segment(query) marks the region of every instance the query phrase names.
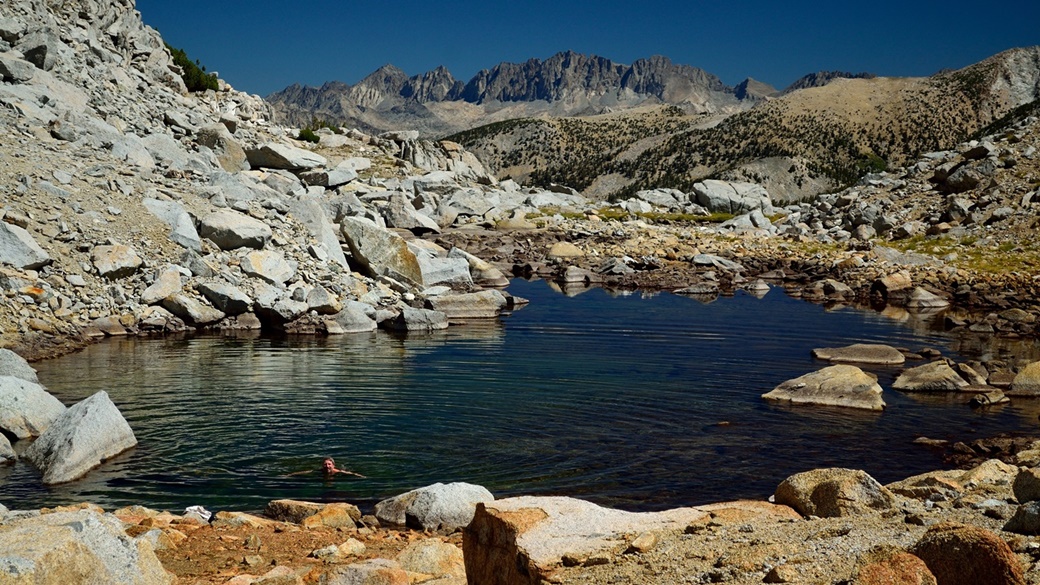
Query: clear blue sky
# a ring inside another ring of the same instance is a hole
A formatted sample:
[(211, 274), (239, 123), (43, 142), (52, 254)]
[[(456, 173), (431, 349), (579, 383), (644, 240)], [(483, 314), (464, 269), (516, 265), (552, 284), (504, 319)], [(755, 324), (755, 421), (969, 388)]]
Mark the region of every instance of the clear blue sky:
[(731, 86), (749, 76), (782, 88), (804, 74), (821, 70), (865, 71), (888, 76), (924, 76), (945, 68), (961, 68), (1008, 48), (1040, 44), (1040, 0), (1012, 0), (991, 4), (963, 0), (846, 2), (842, 1), (768, 0), (721, 1), (643, 0), (614, 1), (518, 0), (502, 2), (463, 0), (400, 0), (395, 2), (339, 0), (137, 0), (144, 22), (158, 29), (168, 43), (183, 50), (240, 90), (265, 95), (295, 83), (318, 85), (331, 80), (355, 83), (380, 66), (391, 62), (412, 76), (443, 64), (461, 81), (502, 61), (520, 62), (568, 50), (599, 55), (624, 64), (656, 53), (715, 74)]

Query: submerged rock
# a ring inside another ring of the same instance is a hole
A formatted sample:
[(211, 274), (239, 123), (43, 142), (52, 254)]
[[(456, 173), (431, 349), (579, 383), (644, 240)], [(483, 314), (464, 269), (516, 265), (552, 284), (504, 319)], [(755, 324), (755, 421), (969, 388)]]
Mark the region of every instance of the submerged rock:
[(812, 352), (814, 358), (834, 362), (874, 364), (885, 365), (897, 365), (905, 362), (905, 356), (898, 350), (891, 346), (879, 344), (855, 344), (839, 348), (816, 348)]

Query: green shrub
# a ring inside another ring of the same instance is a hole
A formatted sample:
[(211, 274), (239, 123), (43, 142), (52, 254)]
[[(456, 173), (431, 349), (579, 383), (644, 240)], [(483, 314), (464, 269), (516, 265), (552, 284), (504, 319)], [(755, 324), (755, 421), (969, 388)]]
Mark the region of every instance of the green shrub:
[(200, 92), (208, 90), (212, 90), (216, 91), (219, 87), (218, 80), (216, 74), (207, 74), (205, 67), (200, 65), (198, 60), (192, 62), (183, 50), (174, 48), (166, 44), (167, 49), (169, 50), (174, 60), (174, 64), (181, 68), (181, 76), (189, 92)]
[(313, 143), (318, 143), (320, 140), (319, 136), (309, 127), (306, 127), (301, 129), (297, 138), (297, 139)]

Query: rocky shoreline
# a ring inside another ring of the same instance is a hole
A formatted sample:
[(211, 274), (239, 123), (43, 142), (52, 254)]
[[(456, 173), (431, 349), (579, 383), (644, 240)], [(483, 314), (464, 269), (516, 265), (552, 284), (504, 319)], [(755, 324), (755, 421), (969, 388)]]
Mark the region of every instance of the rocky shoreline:
[(134, 506), (107, 513), (91, 504), (35, 511), (10, 511), (0, 506), (0, 541), (9, 564), (4, 574), (40, 583), (103, 582), (252, 585), (321, 583), (457, 585), (461, 584), (724, 583), (855, 583), (1019, 584), (1040, 582), (1040, 457), (1037, 443), (1015, 454), (1015, 465), (990, 459), (968, 470), (931, 472), (882, 486), (862, 471), (818, 468), (781, 481), (770, 501), (735, 501), (650, 513), (621, 512), (567, 497), (519, 497), (496, 500), (484, 489), (467, 484), (436, 484), (380, 502), (370, 515), (347, 503), (320, 504), (287, 500), (271, 501), (263, 515), (193, 509), (176, 514)]

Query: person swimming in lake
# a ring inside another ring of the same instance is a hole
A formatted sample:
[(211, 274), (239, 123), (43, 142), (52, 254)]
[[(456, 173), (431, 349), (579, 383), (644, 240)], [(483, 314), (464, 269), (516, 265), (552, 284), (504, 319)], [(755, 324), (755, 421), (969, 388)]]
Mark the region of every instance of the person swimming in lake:
[[(334, 459), (331, 457), (326, 457), (323, 461), (322, 466), (320, 470), (326, 479), (330, 479), (337, 474), (341, 474), (352, 475), (361, 478), (366, 478), (366, 476), (349, 470), (337, 468)], [(288, 474), (289, 476), (313, 473), (314, 470), (306, 470)]]

